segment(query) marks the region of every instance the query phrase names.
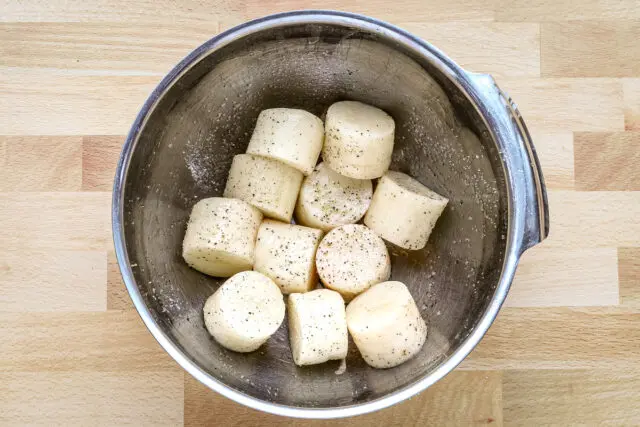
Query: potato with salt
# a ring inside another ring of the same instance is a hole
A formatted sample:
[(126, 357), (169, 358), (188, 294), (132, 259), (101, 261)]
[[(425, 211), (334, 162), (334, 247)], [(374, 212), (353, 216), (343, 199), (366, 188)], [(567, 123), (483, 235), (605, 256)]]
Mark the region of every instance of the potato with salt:
[(316, 264), (319, 276), (325, 287), (339, 292), (346, 301), (350, 301), (357, 295), (377, 283), (388, 280), (391, 270), (389, 253), (382, 239), (372, 231), (363, 225), (349, 224), (335, 228), (324, 237), (319, 246), (316, 256)]
[(259, 115), (246, 152), (280, 161), (300, 171), (305, 175), (309, 175), (314, 169), (321, 151), (324, 137), (324, 127), (322, 121), (314, 115), (304, 110), (285, 108), (264, 109)]
[(295, 216), (298, 223), (328, 231), (338, 226), (357, 222), (363, 217), (370, 203), (372, 195), (372, 185), (371, 180), (363, 180), (346, 177), (335, 172), (321, 162), (310, 175), (303, 180), (295, 211)]
[(339, 293), (326, 289), (318, 289), (304, 294), (296, 293), (292, 294), (288, 297), (289, 339), (294, 363), (299, 366), (318, 364), (331, 360), (337, 360), (346, 358), (348, 347), (348, 336), (344, 302)]
[(206, 328), (216, 341), (226, 348), (238, 352), (250, 352), (255, 350), (267, 341), (270, 336), (274, 334), (284, 320), (285, 312), (285, 305), (279, 288), (271, 279), (255, 271), (246, 271), (237, 274), (228, 279), (214, 294), (207, 299), (203, 309)]
[(395, 124), (394, 119), (381, 109), (355, 101), (343, 101), (332, 104), (327, 111), (325, 126), (325, 140), (322, 152), (323, 162), (332, 169), (342, 175), (357, 179), (371, 179), (380, 177), (389, 169), (394, 142)]
[(300, 171), (276, 160), (249, 154), (242, 154), (234, 156), (224, 192), (224, 197), (238, 198), (260, 209), (265, 216), (277, 219), (286, 222), (290, 222), (295, 206), (303, 175)]
[(284, 294), (306, 292), (314, 288), (317, 282), (317, 276), (315, 264), (316, 251), (323, 234), (321, 230), (308, 227), (279, 222), (272, 220), (264, 220), (259, 229), (256, 242), (254, 270), (260, 272), (273, 280), (280, 288)]
[(375, 191), (369, 209), (364, 218), (364, 223), (384, 239), (404, 249), (415, 250), (424, 248), (437, 221), (447, 204), (449, 200), (429, 189), (413, 178), (401, 172), (389, 171), (381, 178)]
[(414, 300), (406, 286), (402, 282), (388, 281), (373, 286), (350, 302), (346, 310), (347, 325), (350, 333), (358, 349), (366, 363), (375, 368), (390, 368), (405, 362), (417, 354), (425, 343), (427, 332), (427, 326), (418, 309)]
[(251, 270), (254, 260), (254, 249), (257, 232), (263, 217), (260, 211), (242, 200), (214, 197), (201, 200), (194, 205), (188, 222), (183, 244), (182, 255), (189, 266), (205, 274), (221, 277), (228, 277), (245, 270)]

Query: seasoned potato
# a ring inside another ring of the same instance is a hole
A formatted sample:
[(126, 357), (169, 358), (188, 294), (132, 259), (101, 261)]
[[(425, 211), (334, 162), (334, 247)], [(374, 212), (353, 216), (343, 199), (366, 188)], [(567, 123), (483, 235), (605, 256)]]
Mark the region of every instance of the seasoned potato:
[(317, 162), (322, 148), (324, 136), (324, 129), (322, 121), (314, 115), (304, 110), (284, 108), (265, 109), (260, 113), (246, 152), (249, 154), (253, 154), (278, 160), (308, 175), (312, 172)]
[(321, 163), (316, 168), (314, 172), (303, 180), (295, 211), (296, 219), (300, 224), (328, 231), (340, 225), (355, 223), (363, 217), (371, 201), (372, 195), (372, 184), (370, 180), (362, 180), (345, 177), (335, 172)]
[(326, 289), (321, 289), (301, 294), (297, 293), (291, 294), (288, 298), (289, 336), (292, 353), (295, 364), (300, 366), (318, 364), (330, 360), (343, 359), (347, 356), (348, 344), (348, 335), (346, 322), (344, 301), (339, 293)]
[(327, 111), (325, 127), (325, 140), (322, 152), (323, 160), (327, 166), (344, 176), (359, 179), (371, 179), (380, 177), (386, 172), (390, 165), (394, 142), (395, 124), (393, 118), (380, 109), (363, 103), (352, 101), (342, 101), (331, 105)]
[(427, 326), (406, 286), (402, 282), (388, 281), (373, 286), (350, 302), (346, 310), (348, 328), (355, 343), (366, 363), (375, 368), (388, 368), (396, 366), (408, 360), (420, 351), (426, 339), (427, 333)]
[(284, 294), (308, 292), (317, 284), (317, 276), (315, 264), (315, 257), (317, 248), (322, 236), (322, 230), (270, 220), (265, 220), (261, 225), (258, 232), (256, 243), (254, 270), (259, 272), (271, 278), (280, 288)]
[(279, 327), (284, 319), (285, 307), (282, 294), (279, 288), (271, 279), (255, 271), (246, 271), (237, 274), (228, 279), (206, 302), (203, 309), (205, 325), (210, 334), (223, 346), (231, 350), (239, 352), (251, 352), (260, 347)]
[(425, 246), (432, 231), (439, 217), (448, 203), (448, 199), (432, 191), (416, 180), (405, 174), (393, 171), (389, 171), (381, 178), (375, 191), (369, 208), (364, 219), (364, 223), (384, 239), (406, 249), (414, 250), (421, 249)]
[(249, 154), (243, 154), (234, 156), (224, 192), (224, 197), (238, 198), (260, 209), (265, 216), (287, 222), (291, 221), (292, 216), (303, 176), (301, 172), (285, 164), (275, 160)]
[(319, 276), (324, 286), (340, 293), (347, 302), (374, 284), (388, 280), (391, 271), (389, 254), (383, 240), (365, 226), (356, 224), (348, 224), (334, 229), (327, 234), (320, 243), (316, 256), (316, 264)]
[(183, 257), (189, 266), (205, 274), (221, 277), (228, 277), (238, 272), (251, 269), (254, 261), (254, 251), (257, 232), (263, 217), (258, 209), (241, 200), (214, 197), (201, 200), (195, 204), (192, 210), (183, 242)]

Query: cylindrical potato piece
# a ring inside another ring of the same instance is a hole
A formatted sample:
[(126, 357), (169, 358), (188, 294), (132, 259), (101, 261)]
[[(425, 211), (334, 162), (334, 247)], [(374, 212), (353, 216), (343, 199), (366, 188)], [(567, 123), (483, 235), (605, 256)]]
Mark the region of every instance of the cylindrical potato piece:
[(420, 313), (409, 291), (403, 283), (395, 281), (388, 281), (373, 286), (350, 302), (346, 310), (348, 328), (355, 343), (366, 363), (375, 368), (388, 368), (396, 366), (408, 360), (420, 351), (426, 339), (427, 333), (427, 326)]
[(308, 175), (313, 171), (321, 151), (324, 137), (324, 128), (321, 119), (306, 111), (298, 109), (282, 108), (265, 109), (260, 113), (246, 152), (249, 154), (253, 154), (278, 160)]
[(359, 179), (371, 179), (380, 177), (389, 169), (394, 142), (395, 123), (392, 117), (380, 109), (369, 105), (354, 101), (343, 101), (332, 104), (327, 111), (325, 126), (325, 140), (322, 152), (323, 160), (330, 168), (344, 176)]
[(349, 224), (335, 228), (324, 237), (319, 246), (316, 256), (316, 264), (319, 276), (324, 286), (339, 292), (346, 301), (350, 301), (354, 297), (376, 283), (388, 280), (391, 270), (389, 253), (382, 239), (372, 231), (363, 225)]
[(364, 219), (364, 223), (384, 239), (404, 249), (414, 250), (423, 249), (439, 217), (448, 203), (448, 199), (434, 192), (404, 173), (389, 171), (381, 178), (375, 191), (369, 208)]
[(246, 271), (237, 274), (228, 279), (206, 302), (203, 309), (206, 328), (216, 341), (226, 348), (238, 352), (251, 352), (260, 347), (279, 327), (284, 319), (285, 307), (282, 294), (276, 284), (269, 278), (255, 271)]
[(254, 260), (254, 252), (256, 236), (263, 216), (259, 210), (242, 200), (214, 197), (201, 200), (194, 205), (188, 222), (183, 244), (183, 257), (189, 266), (205, 274), (220, 277), (228, 277), (245, 270), (251, 270)]
[(348, 335), (346, 322), (344, 301), (339, 293), (326, 289), (320, 289), (302, 294), (295, 293), (288, 296), (289, 337), (294, 363), (300, 366), (317, 364), (332, 360), (344, 359), (347, 355), (348, 345)]
[(321, 162), (310, 175), (303, 180), (295, 211), (295, 216), (298, 223), (328, 231), (340, 225), (355, 223), (363, 217), (371, 201), (372, 195), (372, 184), (370, 179), (363, 180), (346, 177), (335, 172)]
[(290, 224), (272, 220), (265, 220), (261, 225), (258, 232), (256, 243), (254, 269), (270, 278), (280, 287), (281, 291), (285, 294), (306, 292), (314, 288), (317, 282), (317, 276), (315, 262), (316, 251), (323, 234), (321, 230), (308, 227)]
[(281, 162), (263, 157), (247, 154), (241, 154), (234, 156), (224, 192), (224, 197), (237, 198), (245, 201), (261, 210), (266, 216), (290, 223), (303, 176), (301, 172)]

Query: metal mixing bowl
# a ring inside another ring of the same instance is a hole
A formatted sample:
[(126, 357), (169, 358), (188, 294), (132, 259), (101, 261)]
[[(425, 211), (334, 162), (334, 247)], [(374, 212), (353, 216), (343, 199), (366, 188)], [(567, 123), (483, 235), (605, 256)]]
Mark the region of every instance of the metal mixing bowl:
[[(547, 237), (548, 213), (542, 176), (531, 140), (516, 108), (490, 76), (467, 73), (433, 46), (391, 25), (363, 16), (328, 11), (307, 11), (276, 15), (253, 21), (220, 34), (191, 53), (162, 80), (142, 108), (125, 143), (115, 179), (113, 202), (113, 232), (119, 265), (132, 300), (151, 333), (178, 363), (208, 387), (238, 402), (270, 413), (311, 418), (326, 418), (356, 415), (386, 407), (420, 392), (447, 374), (473, 349), (490, 326), (506, 296), (521, 252)], [(321, 116), (331, 103), (345, 99), (362, 101), (383, 108), (395, 118), (397, 132), (392, 169), (404, 171), (451, 200), (424, 250), (408, 252), (391, 247), (393, 279), (407, 283), (430, 329), (423, 351), (405, 364), (387, 370), (374, 370), (365, 364), (351, 341), (344, 374), (338, 374), (339, 362), (301, 368), (294, 366), (289, 348), (286, 321), (268, 343), (254, 353), (240, 354), (225, 350), (210, 337), (203, 325), (202, 306), (223, 281), (190, 269), (181, 258), (181, 244), (190, 208), (201, 198), (221, 195), (233, 155), (244, 152), (260, 110), (275, 107), (299, 107)]]

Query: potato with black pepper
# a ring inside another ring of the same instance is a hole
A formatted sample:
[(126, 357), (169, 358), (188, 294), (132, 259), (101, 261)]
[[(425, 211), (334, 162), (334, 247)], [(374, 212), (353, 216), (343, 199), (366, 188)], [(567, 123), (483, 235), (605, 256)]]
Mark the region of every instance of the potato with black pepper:
[(363, 225), (355, 224), (349, 224), (335, 228), (324, 237), (319, 246), (316, 256), (316, 264), (319, 276), (324, 286), (340, 293), (347, 302), (357, 295), (377, 283), (388, 280), (391, 272), (391, 264), (390, 257), (384, 242), (380, 237)]
[(304, 110), (287, 108), (264, 109), (259, 115), (246, 152), (280, 161), (300, 171), (305, 175), (309, 175), (313, 170), (317, 162), (322, 148), (324, 136), (324, 128), (323, 123), (318, 117)]
[(323, 160), (327, 166), (344, 176), (357, 179), (371, 179), (380, 177), (389, 169), (394, 144), (395, 124), (394, 119), (381, 109), (357, 101), (342, 101), (332, 104), (329, 108), (326, 115), (325, 130), (325, 140), (322, 152)]
[(373, 191), (371, 180), (363, 180), (346, 177), (335, 172), (321, 162), (310, 175), (303, 180), (295, 211), (295, 218), (300, 224), (328, 231), (341, 225), (355, 223), (363, 217), (371, 201)]
[(272, 334), (280, 327), (285, 315), (285, 306), (282, 293), (276, 284), (269, 278), (255, 271), (246, 271), (237, 274), (228, 279), (206, 302), (203, 309), (206, 328), (216, 341), (226, 348), (238, 352), (250, 352), (255, 350), (265, 343)]
[(260, 209), (265, 216), (287, 222), (291, 221), (303, 175), (300, 171), (276, 160), (249, 154), (242, 154), (234, 156), (224, 192), (224, 197), (238, 198)]
[(364, 218), (364, 223), (384, 239), (404, 249), (415, 250), (424, 248), (437, 221), (447, 204), (448, 199), (434, 192), (413, 178), (403, 173), (389, 170), (379, 181), (368, 210)]
[(346, 310), (347, 325), (350, 333), (355, 343), (366, 363), (375, 368), (390, 368), (405, 362), (417, 354), (425, 343), (427, 335), (427, 326), (418, 309), (413, 298), (405, 285), (397, 281), (389, 281), (376, 284), (349, 303)]
[(256, 235), (263, 216), (258, 209), (241, 200), (215, 197), (201, 200), (194, 205), (188, 222), (183, 244), (182, 255), (189, 266), (203, 273), (219, 277), (228, 277), (241, 271), (250, 270), (253, 264)]
[(302, 294), (295, 293), (288, 296), (289, 337), (293, 359), (295, 364), (300, 366), (317, 364), (332, 360), (344, 359), (347, 355), (348, 345), (348, 336), (344, 302), (339, 293), (326, 289), (320, 289)]
[(259, 229), (256, 242), (254, 270), (259, 272), (271, 278), (281, 289), (284, 294), (306, 292), (314, 288), (317, 282), (317, 276), (315, 262), (316, 251), (323, 234), (321, 230), (303, 226), (295, 225), (267, 219), (263, 221)]

